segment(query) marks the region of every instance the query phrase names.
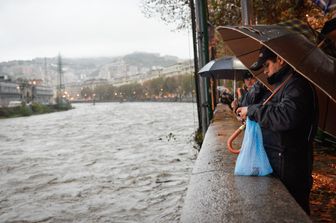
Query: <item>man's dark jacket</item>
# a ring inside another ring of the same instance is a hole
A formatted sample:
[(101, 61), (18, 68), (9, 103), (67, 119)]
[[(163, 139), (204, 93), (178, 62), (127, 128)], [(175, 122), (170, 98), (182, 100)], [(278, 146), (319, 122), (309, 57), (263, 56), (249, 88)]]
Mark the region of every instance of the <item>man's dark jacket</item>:
[(311, 175), (312, 171), (312, 141), (316, 131), (318, 113), (317, 101), (314, 89), (307, 80), (300, 75), (295, 73), (288, 65), (275, 74), (276, 80), (275, 85), (280, 85), (290, 74), (292, 75), (286, 84), (273, 97), (266, 105), (252, 105), (248, 107), (248, 117), (252, 120), (254, 120), (260, 124), (262, 130), (264, 146), (275, 175), (281, 180), (292, 195), (304, 210), (309, 214), (309, 195), (312, 184), (312, 179)]

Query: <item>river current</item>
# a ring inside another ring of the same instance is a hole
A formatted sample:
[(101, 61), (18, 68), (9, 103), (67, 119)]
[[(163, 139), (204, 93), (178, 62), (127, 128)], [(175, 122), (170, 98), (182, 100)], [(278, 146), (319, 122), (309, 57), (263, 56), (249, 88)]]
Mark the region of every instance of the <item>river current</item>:
[(0, 120), (0, 222), (164, 222), (179, 222), (182, 207), (196, 153), (192, 137), (197, 125), (196, 105), (192, 103), (96, 103), (96, 105), (88, 104), (75, 104), (72, 110), (41, 115)]

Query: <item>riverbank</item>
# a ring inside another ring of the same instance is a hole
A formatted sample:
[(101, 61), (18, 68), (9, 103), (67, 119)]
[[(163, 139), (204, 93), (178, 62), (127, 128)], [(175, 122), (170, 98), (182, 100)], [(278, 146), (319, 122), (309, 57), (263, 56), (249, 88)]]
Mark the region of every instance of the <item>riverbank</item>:
[(20, 106), (12, 107), (4, 107), (0, 108), (0, 118), (9, 118), (27, 116), (56, 112), (61, 111), (65, 111), (73, 108), (70, 103), (62, 104), (45, 105), (37, 103), (31, 103), (33, 104), (29, 105), (24, 104)]

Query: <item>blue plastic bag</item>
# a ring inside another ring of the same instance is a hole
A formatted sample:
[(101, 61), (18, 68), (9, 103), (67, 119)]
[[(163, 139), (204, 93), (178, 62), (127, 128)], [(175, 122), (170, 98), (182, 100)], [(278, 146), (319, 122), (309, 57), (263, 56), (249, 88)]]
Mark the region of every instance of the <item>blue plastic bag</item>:
[(245, 131), (242, 146), (239, 154), (237, 158), (234, 174), (236, 175), (253, 176), (264, 176), (269, 174), (273, 172), (272, 168), (270, 164), (266, 153), (263, 144), (261, 129), (258, 123), (251, 120), (247, 118)]

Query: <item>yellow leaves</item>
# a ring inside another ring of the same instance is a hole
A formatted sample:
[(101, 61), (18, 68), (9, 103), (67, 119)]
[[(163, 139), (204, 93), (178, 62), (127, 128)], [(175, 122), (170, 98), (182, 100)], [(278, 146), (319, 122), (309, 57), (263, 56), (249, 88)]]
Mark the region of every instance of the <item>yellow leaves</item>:
[(336, 154), (331, 150), (333, 149), (323, 148), (325, 150), (321, 150), (321, 148), (317, 148), (314, 155), (313, 180), (314, 180), (310, 198), (311, 208), (311, 217), (314, 222), (332, 222), (336, 217)]

